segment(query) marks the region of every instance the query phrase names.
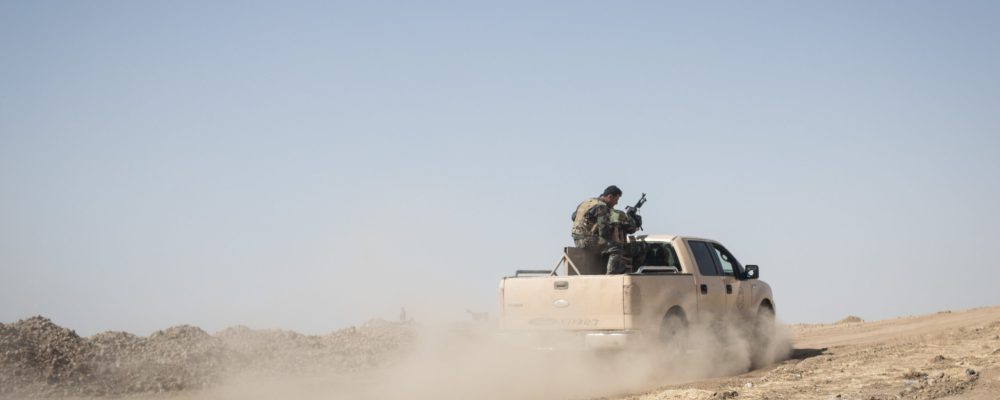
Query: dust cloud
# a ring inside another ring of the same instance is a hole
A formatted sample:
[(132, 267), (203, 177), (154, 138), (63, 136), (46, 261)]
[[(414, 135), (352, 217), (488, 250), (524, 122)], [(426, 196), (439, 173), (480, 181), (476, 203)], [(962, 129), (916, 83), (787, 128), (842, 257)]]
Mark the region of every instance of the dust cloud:
[(105, 332), (84, 339), (40, 316), (0, 326), (0, 358), (1, 398), (54, 397), (102, 398), (107, 397), (165, 398), (190, 400), (298, 398), (409, 399), (474, 398), (485, 400), (519, 398), (593, 398), (643, 390), (696, 379), (737, 374), (787, 357), (791, 349), (788, 330), (779, 327), (766, 341), (755, 340), (751, 328), (731, 323), (689, 327), (689, 333), (668, 345), (648, 344), (620, 351), (585, 351), (573, 345), (577, 338), (571, 333), (547, 332), (535, 335), (513, 334), (497, 330), (493, 321), (422, 324), (416, 321), (390, 322), (377, 320), (317, 337), (288, 331), (257, 331), (242, 327), (228, 328), (213, 335), (191, 326), (172, 327), (143, 338), (123, 332)]
[(753, 351), (754, 341), (748, 334), (750, 328), (734, 325), (692, 326), (684, 342), (666, 346), (649, 346), (628, 350), (600, 352), (569, 348), (551, 349), (553, 341), (573, 341), (573, 335), (548, 334), (535, 336), (509, 335), (492, 328), (489, 323), (463, 323), (451, 325), (418, 326), (414, 344), (406, 355), (389, 364), (350, 374), (315, 374), (311, 376), (275, 375), (231, 378), (219, 386), (193, 395), (186, 399), (248, 399), (291, 398), (414, 399), (473, 398), (484, 400), (509, 399), (593, 398), (651, 389), (660, 386), (705, 378), (733, 375), (786, 358), (791, 352), (790, 331), (779, 326), (760, 351)]

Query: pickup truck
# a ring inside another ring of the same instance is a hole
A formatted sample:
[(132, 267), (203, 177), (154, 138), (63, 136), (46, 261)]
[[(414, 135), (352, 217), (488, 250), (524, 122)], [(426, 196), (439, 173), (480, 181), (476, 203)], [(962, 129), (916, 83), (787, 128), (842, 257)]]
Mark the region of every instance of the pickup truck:
[[(499, 287), (501, 311), (500, 326), (506, 333), (528, 333), (541, 334), (561, 332), (560, 338), (568, 336), (571, 347), (598, 348), (618, 348), (637, 343), (669, 343), (679, 340), (691, 324), (709, 324), (721, 321), (749, 321), (754, 333), (763, 338), (755, 341), (758, 346), (765, 346), (774, 324), (775, 306), (770, 286), (759, 279), (759, 266), (743, 265), (719, 242), (703, 238), (669, 235), (630, 236), (629, 241), (643, 241), (647, 250), (642, 265), (635, 265), (632, 272), (619, 275), (605, 275), (604, 257), (572, 247), (565, 248), (563, 256), (553, 270), (520, 270), (513, 276), (502, 278)], [(564, 266), (563, 275), (559, 275), (560, 266)]]

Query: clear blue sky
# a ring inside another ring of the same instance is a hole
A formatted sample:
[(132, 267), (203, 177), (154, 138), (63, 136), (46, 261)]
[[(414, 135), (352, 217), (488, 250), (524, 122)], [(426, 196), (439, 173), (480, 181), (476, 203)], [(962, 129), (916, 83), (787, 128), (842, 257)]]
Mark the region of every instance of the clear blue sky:
[(420, 320), (495, 309), (498, 279), (520, 267), (552, 267), (569, 241), (569, 214), (579, 201), (614, 183), (624, 189), (626, 203), (647, 192), (646, 231), (705, 236), (723, 241), (743, 263), (758, 264), (777, 297), (779, 317), (789, 322), (831, 322), (849, 314), (874, 319), (1000, 303), (992, 252), (1000, 237), (1000, 4), (996, 2), (492, 2), (61, 2), (7, 1), (0, 4), (0, 323), (40, 313), (85, 335), (111, 329), (144, 333), (184, 322), (211, 330), (237, 324), (320, 333), (376, 317), (395, 318), (401, 305)]

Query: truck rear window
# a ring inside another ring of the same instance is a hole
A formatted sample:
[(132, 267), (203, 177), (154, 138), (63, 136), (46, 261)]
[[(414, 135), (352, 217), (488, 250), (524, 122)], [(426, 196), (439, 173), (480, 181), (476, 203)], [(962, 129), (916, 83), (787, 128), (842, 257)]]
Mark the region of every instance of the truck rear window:
[(672, 246), (668, 243), (649, 243), (643, 258), (637, 267), (646, 266), (670, 266), (675, 267), (679, 272), (680, 266), (676, 253)]

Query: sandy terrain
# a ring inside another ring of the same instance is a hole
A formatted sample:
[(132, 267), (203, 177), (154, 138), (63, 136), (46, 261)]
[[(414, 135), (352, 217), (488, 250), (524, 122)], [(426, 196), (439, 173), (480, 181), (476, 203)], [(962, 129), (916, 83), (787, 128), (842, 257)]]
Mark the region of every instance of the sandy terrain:
[(733, 377), (678, 384), (639, 394), (617, 397), (621, 399), (705, 399), (726, 398), (777, 399), (1000, 399), (1000, 307), (990, 307), (957, 312), (947, 312), (872, 322), (823, 325), (793, 325), (789, 327), (794, 333), (794, 353), (790, 359), (773, 366)]
[(108, 332), (84, 338), (41, 317), (0, 326), (0, 398), (52, 397), (61, 398), (112, 398), (181, 400), (294, 398), (409, 399), (668, 399), (932, 399), (937, 398), (1000, 399), (1000, 306), (879, 321), (787, 326), (783, 331), (795, 346), (789, 357), (748, 373), (749, 359), (738, 334), (699, 333), (701, 337), (713, 337), (681, 355), (644, 352), (624, 355), (524, 352), (501, 345), (484, 323), (432, 328), (415, 324), (378, 321), (320, 336), (308, 336), (286, 331), (257, 331), (235, 327), (210, 335), (194, 327), (173, 327), (144, 338), (119, 332)]

